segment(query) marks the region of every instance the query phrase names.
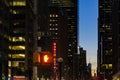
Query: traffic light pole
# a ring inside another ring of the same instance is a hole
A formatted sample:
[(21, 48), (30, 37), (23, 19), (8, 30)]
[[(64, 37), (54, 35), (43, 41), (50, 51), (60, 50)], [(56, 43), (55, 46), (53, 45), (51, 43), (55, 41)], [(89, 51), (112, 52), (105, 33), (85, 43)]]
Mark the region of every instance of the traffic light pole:
[(59, 57), (61, 58), (58, 58), (59, 68), (59, 80), (61, 80), (62, 76), (62, 66), (63, 58)]
[(62, 72), (62, 71), (61, 67), (62, 69), (61, 64), (63, 63), (59, 62), (59, 76), (60, 80), (61, 80), (62, 74), (61, 76)]

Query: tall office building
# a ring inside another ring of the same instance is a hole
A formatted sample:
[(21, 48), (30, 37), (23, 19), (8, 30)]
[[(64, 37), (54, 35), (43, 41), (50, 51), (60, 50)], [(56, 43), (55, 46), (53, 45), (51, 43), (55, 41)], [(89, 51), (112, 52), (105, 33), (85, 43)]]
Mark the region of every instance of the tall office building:
[(110, 80), (112, 79), (111, 76), (115, 73), (119, 71), (119, 66), (120, 66), (119, 62), (120, 58), (119, 53), (120, 55), (120, 36), (119, 38), (120, 32), (119, 34), (120, 30), (119, 21), (120, 12), (119, 14), (120, 7), (119, 9), (120, 5), (120, 1), (118, 0), (99, 0), (99, 10), (98, 27), (98, 75), (103, 76), (101, 77), (106, 78)]
[(32, 67), (33, 69), (32, 61), (33, 47), (34, 43), (33, 30), (34, 30), (33, 23), (32, 24), (34, 16), (33, 15), (33, 1), (31, 0), (5, 0), (6, 4), (7, 3), (9, 7), (9, 13), (10, 11), (9, 18), (9, 27), (10, 25), (9, 34), (9, 44), (8, 61), (8, 76), (12, 75), (15, 76), (23, 76), (32, 77)]
[[(74, 54), (77, 54), (77, 26), (78, 28), (77, 21), (77, 16), (78, 18), (77, 11), (77, 0), (58, 0), (49, 0), (40, 1), (38, 0), (38, 4), (39, 3), (42, 5), (38, 5), (38, 10), (37, 14), (39, 15), (38, 18), (38, 36), (39, 34), (38, 41), (38, 45), (43, 48), (42, 49), (43, 51), (46, 50), (52, 52), (54, 56), (53, 68), (56, 69), (60, 66), (58, 65), (57, 61), (58, 57), (62, 57), (64, 61), (63, 60), (63, 64), (62, 68), (63, 72), (62, 74), (63, 76), (67, 75), (63, 73), (69, 73), (69, 77), (70, 75), (72, 80), (73, 78), (73, 68), (74, 62), (73, 64), (74, 57), (73, 59)], [(56, 50), (54, 52), (53, 46), (56, 46)], [(67, 71), (64, 71), (65, 70)]]
[(80, 48), (79, 51), (80, 49), (79, 60), (79, 78), (80, 80), (84, 80), (88, 79), (87, 74), (88, 76), (87, 71), (87, 67), (86, 54), (86, 50), (84, 50), (81, 46)]
[[(52, 38), (56, 39), (55, 38), (56, 35), (57, 37), (56, 36), (57, 44), (57, 58), (60, 57), (62, 57), (64, 61), (63, 60), (63, 76), (66, 76), (66, 79), (67, 77), (68, 79), (67, 75), (68, 76), (72, 76), (70, 77), (69, 78), (73, 79), (74, 77), (75, 79), (74, 70), (75, 72), (74, 68), (75, 70), (74, 61), (74, 55), (77, 54), (77, 26), (78, 28), (77, 23), (77, 18), (78, 20), (77, 11), (77, 0), (74, 1), (70, 0), (51, 0), (51, 4), (49, 4), (50, 11), (50, 15), (52, 12), (53, 22), (52, 20), (53, 25), (51, 26), (50, 27), (51, 31), (54, 32), (55, 36)], [(68, 73), (70, 74), (68, 75), (64, 74), (65, 72)], [(64, 71), (65, 70), (67, 71)]]

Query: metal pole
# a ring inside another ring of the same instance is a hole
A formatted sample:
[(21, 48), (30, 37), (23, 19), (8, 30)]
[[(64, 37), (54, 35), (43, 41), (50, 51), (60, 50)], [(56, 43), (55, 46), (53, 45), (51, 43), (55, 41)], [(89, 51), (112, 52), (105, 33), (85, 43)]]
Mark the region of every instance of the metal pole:
[(59, 68), (59, 79), (61, 80), (62, 74), (62, 66), (63, 58), (59, 57), (61, 58), (58, 58)]
[(59, 76), (60, 80), (61, 80), (62, 75), (60, 74), (62, 74), (61, 65), (63, 63), (59, 62), (59, 72), (60, 78)]

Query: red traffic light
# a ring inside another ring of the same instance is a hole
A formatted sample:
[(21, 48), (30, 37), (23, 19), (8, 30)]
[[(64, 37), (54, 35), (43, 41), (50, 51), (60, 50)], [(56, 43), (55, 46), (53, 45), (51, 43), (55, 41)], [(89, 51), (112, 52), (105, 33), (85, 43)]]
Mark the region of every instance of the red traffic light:
[(53, 60), (52, 56), (50, 52), (43, 52), (42, 55), (42, 63), (45, 64), (50, 64), (54, 61)]
[(43, 57), (44, 61), (44, 63), (47, 63), (49, 60), (50, 59), (48, 55), (44, 55)]

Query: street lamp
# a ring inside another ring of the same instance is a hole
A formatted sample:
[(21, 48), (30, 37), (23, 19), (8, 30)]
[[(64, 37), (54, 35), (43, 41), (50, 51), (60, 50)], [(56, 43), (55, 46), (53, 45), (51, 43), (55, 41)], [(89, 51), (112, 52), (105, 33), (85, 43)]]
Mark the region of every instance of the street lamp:
[(61, 67), (63, 60), (63, 58), (61, 56), (59, 59), (58, 57), (59, 69), (59, 79), (61, 80), (61, 75), (62, 77), (61, 73), (62, 75), (62, 65)]

